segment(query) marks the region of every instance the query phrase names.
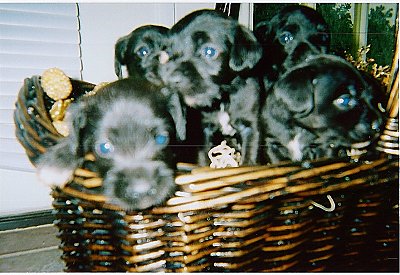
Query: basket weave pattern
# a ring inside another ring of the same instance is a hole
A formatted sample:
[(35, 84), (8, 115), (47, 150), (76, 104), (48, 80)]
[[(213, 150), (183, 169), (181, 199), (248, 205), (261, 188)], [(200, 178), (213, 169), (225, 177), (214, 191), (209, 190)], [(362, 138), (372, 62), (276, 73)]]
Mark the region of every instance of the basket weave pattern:
[[(47, 148), (55, 144), (62, 135), (59, 134), (52, 124), (50, 118), (49, 111), (54, 101), (45, 94), (41, 86), (39, 75), (24, 79), (24, 84), (19, 93), (16, 104), (16, 110), (14, 113), (14, 121), (17, 128), (15, 133), (18, 140), (23, 146), (30, 161), (34, 164), (37, 158), (46, 151)], [(93, 89), (96, 85), (81, 81), (70, 79), (73, 89), (70, 97), (76, 99)]]
[[(142, 211), (123, 211), (107, 203), (105, 198), (96, 192), (100, 179), (90, 169), (94, 159), (89, 156), (82, 166), (76, 170), (74, 180), (64, 188), (56, 188), (52, 191), (54, 212), (57, 219), (53, 222), (59, 229), (60, 246), (67, 271), (127, 271), (134, 272), (149, 271), (180, 272), (211, 271), (215, 272), (232, 271), (399, 271), (398, 183), (399, 179), (398, 146), (398, 66), (393, 66), (392, 82), (390, 86), (387, 123), (376, 148), (366, 156), (358, 159), (327, 159), (304, 163), (283, 163), (276, 165), (232, 168), (228, 169), (194, 168), (190, 172), (178, 170), (176, 180), (179, 191), (164, 206)], [(20, 91), (15, 112), (16, 134), (32, 163), (61, 137), (52, 125), (48, 112), (52, 102), (44, 93), (40, 85), (40, 76), (26, 79)], [(93, 89), (94, 85), (83, 81), (71, 80), (74, 88), (73, 98), (77, 98)], [(325, 206), (326, 210), (320, 209), (315, 203)]]
[[(181, 186), (182, 197), (173, 197), (167, 206), (141, 212), (119, 211), (85, 188), (85, 181), (90, 181), (93, 176), (83, 177), (69, 187), (53, 191), (54, 204), (64, 255), (69, 270), (82, 271), (175, 271), (179, 272), (208, 271), (375, 271), (383, 270), (393, 271), (397, 268), (398, 242), (398, 184), (398, 160), (384, 157), (372, 161), (357, 163), (342, 161), (313, 163), (311, 169), (300, 166), (254, 167), (235, 169), (226, 169), (221, 181), (221, 171), (196, 171), (177, 178), (189, 181)], [(335, 210), (329, 213), (310, 205), (311, 200), (330, 206), (326, 194), (334, 198)], [(206, 181), (192, 182), (191, 175), (207, 177)]]

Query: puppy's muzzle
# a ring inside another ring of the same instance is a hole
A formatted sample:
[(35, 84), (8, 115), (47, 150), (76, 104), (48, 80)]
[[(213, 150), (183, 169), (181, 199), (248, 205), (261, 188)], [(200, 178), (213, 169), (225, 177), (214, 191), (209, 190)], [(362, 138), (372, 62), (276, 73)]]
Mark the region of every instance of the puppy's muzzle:
[(103, 187), (105, 192), (108, 197), (113, 198), (110, 202), (126, 208), (144, 209), (157, 204), (165, 200), (171, 193), (175, 186), (173, 174), (173, 169), (166, 166), (166, 164), (160, 161), (148, 161), (137, 165), (137, 166), (111, 171), (107, 174), (104, 180)]
[(173, 60), (173, 62), (170, 60), (164, 64), (160, 66), (160, 75), (162, 79), (166, 84), (170, 85), (175, 88), (178, 88), (181, 92), (188, 93), (196, 93), (190, 88), (196, 85), (201, 77), (198, 72), (196, 68), (192, 62), (184, 60)]
[(291, 55), (290, 56), (292, 64), (295, 65), (302, 62), (303, 61), (307, 61), (308, 58), (314, 55), (321, 53), (322, 52), (313, 45), (307, 42), (300, 42), (294, 49)]

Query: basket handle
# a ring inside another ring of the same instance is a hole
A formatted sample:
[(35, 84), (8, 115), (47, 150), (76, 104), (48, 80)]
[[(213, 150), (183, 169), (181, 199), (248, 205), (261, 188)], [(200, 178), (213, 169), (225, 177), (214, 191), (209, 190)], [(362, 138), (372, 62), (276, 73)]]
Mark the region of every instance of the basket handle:
[(391, 155), (399, 155), (399, 105), (398, 101), (399, 93), (399, 77), (398, 73), (399, 67), (399, 49), (398, 30), (399, 26), (397, 17), (396, 22), (396, 44), (394, 56), (392, 61), (392, 65), (390, 75), (390, 79), (391, 81), (387, 88), (388, 103), (386, 107), (387, 119), (386, 123), (385, 128), (381, 135), (377, 145), (377, 150)]

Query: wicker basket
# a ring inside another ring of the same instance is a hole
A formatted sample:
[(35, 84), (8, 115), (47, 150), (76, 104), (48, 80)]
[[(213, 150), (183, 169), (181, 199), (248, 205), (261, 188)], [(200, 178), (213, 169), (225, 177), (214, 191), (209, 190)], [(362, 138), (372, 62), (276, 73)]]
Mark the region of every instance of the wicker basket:
[[(399, 220), (398, 203), (399, 199), (398, 126), (398, 53), (396, 53), (390, 84), (388, 88), (387, 124), (376, 147), (365, 156), (357, 159), (328, 159), (304, 163), (283, 163), (276, 165), (232, 168), (228, 169), (194, 168), (187, 172), (188, 166), (182, 166), (175, 180), (180, 190), (163, 206), (144, 211), (122, 211), (106, 203), (104, 197), (94, 192), (101, 181), (90, 169), (93, 159), (88, 157), (83, 166), (76, 170), (74, 181), (62, 189), (57, 188), (52, 191), (55, 219), (54, 223), (58, 228), (66, 271), (128, 271), (132, 272), (151, 271), (179, 272), (276, 271), (399, 271)], [(52, 125), (48, 112), (52, 102), (43, 92), (40, 83), (40, 77), (36, 76), (26, 79), (19, 95), (15, 112), (16, 134), (33, 164), (38, 156), (55, 143), (60, 136)], [(94, 85), (82, 81), (72, 80), (75, 98), (93, 89)]]

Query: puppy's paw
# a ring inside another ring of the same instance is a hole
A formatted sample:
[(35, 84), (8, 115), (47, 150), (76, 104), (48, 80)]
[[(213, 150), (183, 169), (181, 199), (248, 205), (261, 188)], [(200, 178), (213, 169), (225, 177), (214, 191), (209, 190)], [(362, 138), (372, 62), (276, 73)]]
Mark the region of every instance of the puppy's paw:
[(37, 175), (39, 179), (39, 181), (46, 185), (51, 187), (54, 186), (62, 187), (67, 183), (72, 180), (74, 172), (74, 170), (73, 169), (69, 169), (51, 166), (41, 166), (43, 167), (38, 167), (37, 171)]

